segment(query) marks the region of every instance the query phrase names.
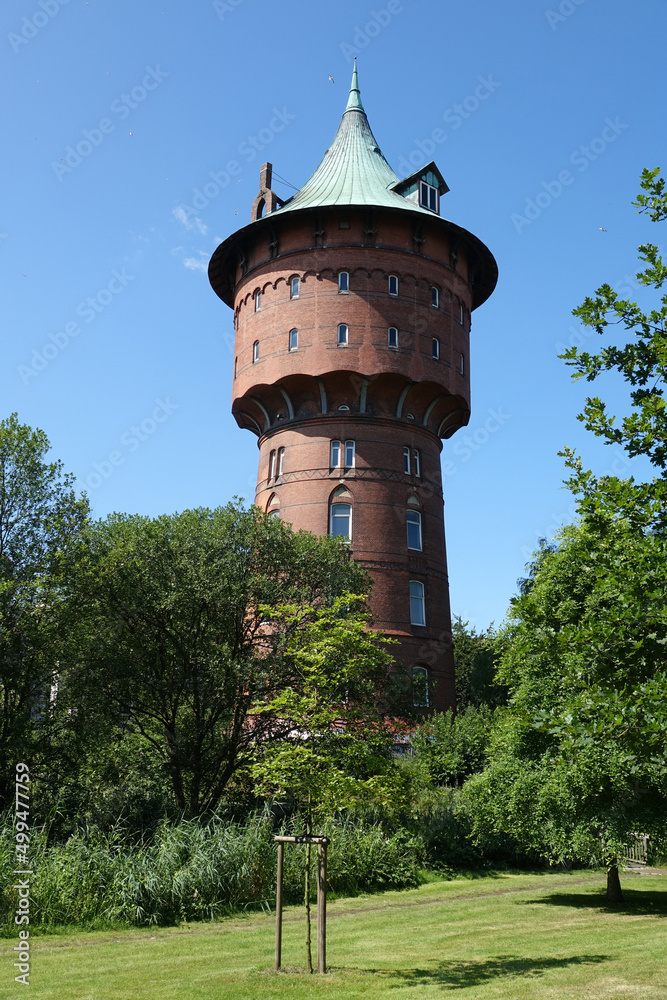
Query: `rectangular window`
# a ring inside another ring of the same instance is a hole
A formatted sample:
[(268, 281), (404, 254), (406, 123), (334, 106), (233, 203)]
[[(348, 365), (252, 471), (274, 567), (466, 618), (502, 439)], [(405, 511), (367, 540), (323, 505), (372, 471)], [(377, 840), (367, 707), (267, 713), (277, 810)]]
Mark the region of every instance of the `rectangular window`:
[(289, 350), (292, 351), (297, 350), (298, 346), (298, 329), (294, 329), (289, 332)]
[(269, 464), (268, 478), (269, 482), (274, 476), (275, 470), (275, 465), (276, 453), (273, 449), (270, 453)]
[(345, 445), (344, 464), (345, 468), (353, 468), (355, 464), (355, 441), (351, 440), (346, 440)]
[(438, 193), (436, 188), (422, 180), (420, 183), (420, 204), (431, 211), (438, 212)]
[(252, 356), (253, 363), (259, 360), (259, 341), (255, 341), (253, 344), (253, 358)]
[(408, 548), (417, 551), (422, 551), (422, 540), (421, 517), (421, 513), (413, 510), (407, 510), (407, 540)]
[(418, 581), (410, 581), (409, 585), (410, 603), (410, 620), (412, 625), (425, 626), (425, 613), (424, 584)]
[(341, 271), (338, 275), (338, 291), (344, 293), (349, 291), (349, 273), (345, 271)]
[(348, 342), (348, 326), (345, 324), (341, 324), (338, 326), (337, 341), (338, 346), (347, 346)]
[(299, 297), (300, 284), (300, 280), (298, 276), (291, 279), (290, 288), (290, 298), (295, 298)]
[(463, 353), (461, 353), (460, 356), (460, 361), (459, 368), (461, 375), (465, 374), (465, 358)]
[(390, 295), (394, 296), (398, 296), (398, 277), (395, 275), (389, 275), (388, 284), (388, 290)]
[(421, 468), (420, 451), (416, 449), (413, 451), (414, 469), (414, 473), (417, 478), (421, 478)]
[(277, 469), (276, 476), (277, 478), (282, 476), (284, 463), (285, 447), (278, 448), (277, 463)]
[(388, 330), (388, 346), (391, 348), (398, 348), (398, 329), (394, 327), (390, 327)]
[(341, 456), (341, 442), (338, 440), (332, 440), (330, 446), (330, 468), (336, 468), (340, 466)]
[(403, 447), (404, 467), (404, 474), (409, 475), (410, 473), (410, 447)]
[(338, 536), (351, 540), (351, 505), (344, 503), (332, 503), (330, 510), (330, 533), (333, 537)]
[(438, 338), (432, 338), (432, 355), (434, 359), (440, 359), (440, 343)]
[(262, 295), (261, 290), (257, 290), (255, 296), (255, 312), (259, 311), (261, 308), (261, 299)]
[(433, 286), (431, 289), (431, 294), (432, 306), (437, 308), (439, 305), (439, 291), (437, 287)]

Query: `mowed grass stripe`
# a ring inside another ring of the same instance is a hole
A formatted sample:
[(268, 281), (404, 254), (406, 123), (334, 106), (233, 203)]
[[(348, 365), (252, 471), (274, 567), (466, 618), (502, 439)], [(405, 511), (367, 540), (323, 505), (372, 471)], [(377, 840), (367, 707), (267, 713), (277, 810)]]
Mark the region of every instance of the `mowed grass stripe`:
[[(571, 1000), (639, 997), (643, 1000), (663, 1000), (667, 995), (667, 924), (667, 876), (643, 876), (624, 879), (627, 907), (612, 911), (605, 908), (603, 875), (593, 881), (590, 873), (573, 873), (571, 878), (560, 875), (509, 875), (434, 883), (409, 891), (332, 902), (327, 946), (331, 972), (326, 978), (303, 974), (303, 923), (296, 907), (286, 910), (283, 961), (287, 972), (273, 974), (273, 915), (259, 914), (209, 925), (35, 937), (29, 997), (41, 1000), (173, 1000), (295, 1000), (323, 996), (336, 1000), (451, 997), (485, 1000)], [(13, 982), (12, 940), (0, 945), (0, 998), (16, 998), (21, 987)]]

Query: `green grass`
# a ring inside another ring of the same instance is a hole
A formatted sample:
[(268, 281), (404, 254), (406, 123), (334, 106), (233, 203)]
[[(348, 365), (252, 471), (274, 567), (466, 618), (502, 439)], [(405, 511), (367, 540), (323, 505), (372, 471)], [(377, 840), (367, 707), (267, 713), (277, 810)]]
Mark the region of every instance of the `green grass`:
[(333, 1000), (422, 1000), (446, 997), (481, 1000), (605, 1000), (613, 997), (665, 1000), (667, 988), (667, 876), (626, 876), (623, 880), (626, 902), (622, 907), (605, 906), (603, 875), (589, 872), (565, 874), (501, 874), (429, 883), (417, 889), (337, 900), (329, 905), (328, 938), (329, 975), (308, 977), (303, 971), (303, 923), (298, 907), (285, 910), (283, 973), (273, 973), (274, 916), (260, 913), (211, 923), (172, 928), (51, 934), (34, 937), (30, 990), (13, 983), (12, 941), (0, 941), (0, 999), (28, 996), (33, 1000), (261, 1000), (325, 998)]

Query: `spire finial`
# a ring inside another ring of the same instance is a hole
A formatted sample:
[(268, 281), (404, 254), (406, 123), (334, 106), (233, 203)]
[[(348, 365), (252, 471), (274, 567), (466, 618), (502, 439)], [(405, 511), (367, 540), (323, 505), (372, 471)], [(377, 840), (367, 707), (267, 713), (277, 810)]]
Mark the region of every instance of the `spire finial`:
[(354, 110), (358, 110), (365, 111), (361, 100), (358, 82), (357, 65), (357, 60), (355, 56), (350, 92), (347, 104), (345, 111)]

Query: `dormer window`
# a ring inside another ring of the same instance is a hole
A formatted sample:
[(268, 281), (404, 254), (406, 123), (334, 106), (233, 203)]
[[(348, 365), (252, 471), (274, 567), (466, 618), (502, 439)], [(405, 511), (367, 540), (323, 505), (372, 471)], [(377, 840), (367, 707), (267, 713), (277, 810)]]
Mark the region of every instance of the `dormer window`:
[(430, 184), (425, 180), (420, 180), (420, 202), (421, 206), (435, 213), (439, 213), (439, 197), (437, 188)]

